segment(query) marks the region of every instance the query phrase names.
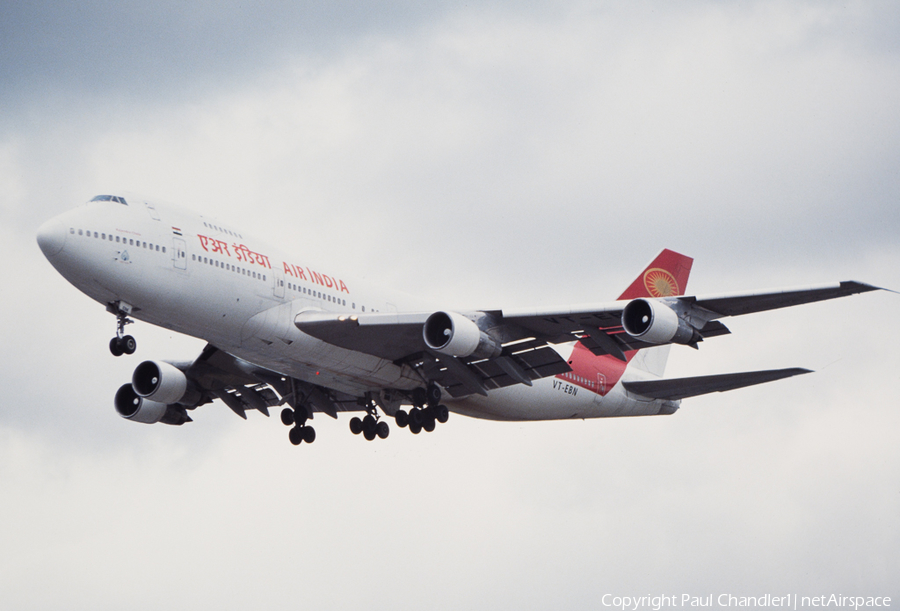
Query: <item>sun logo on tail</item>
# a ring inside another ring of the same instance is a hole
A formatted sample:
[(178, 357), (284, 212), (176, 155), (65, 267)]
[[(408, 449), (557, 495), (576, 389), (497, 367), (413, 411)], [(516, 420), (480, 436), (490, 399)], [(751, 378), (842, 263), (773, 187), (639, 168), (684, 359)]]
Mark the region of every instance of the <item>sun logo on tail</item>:
[(650, 268), (644, 275), (644, 285), (650, 295), (654, 297), (660, 297), (671, 296), (680, 294), (680, 290), (674, 276), (665, 270), (657, 268)]

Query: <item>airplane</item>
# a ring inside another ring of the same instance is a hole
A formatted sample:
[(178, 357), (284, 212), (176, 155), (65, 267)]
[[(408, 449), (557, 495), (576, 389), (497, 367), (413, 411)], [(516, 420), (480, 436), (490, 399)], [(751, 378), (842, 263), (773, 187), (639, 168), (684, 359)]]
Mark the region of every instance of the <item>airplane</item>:
[(188, 412), (217, 399), (245, 420), (252, 409), (269, 416), (269, 409), (279, 407), (292, 444), (313, 443), (317, 434), (310, 422), (318, 412), (337, 419), (339, 413), (350, 413), (350, 431), (371, 440), (389, 437), (388, 419), (418, 435), (448, 421), (450, 412), (477, 418), (510, 421), (574, 419), (675, 414), (684, 398), (754, 385), (811, 372), (803, 367), (666, 379), (662, 377), (671, 344), (696, 347), (706, 339), (731, 333), (719, 319), (883, 289), (851, 280), (823, 286), (711, 296), (687, 296), (685, 291), (694, 259), (667, 249), (654, 258), (615, 301), (555, 307), (459, 311), (444, 309), (417, 297), (359, 281), (296, 254), (288, 254), (246, 234), (240, 225), (228, 224), (172, 206), (130, 195), (98, 195), (79, 207), (48, 220), (38, 230), (37, 241), (45, 257), (66, 280), (116, 316), (116, 333), (108, 345), (113, 356), (134, 354), (137, 340), (124, 331), (135, 319), (204, 340), (207, 344), (194, 361), (145, 360), (136, 366), (131, 380), (116, 391), (113, 404), (119, 415), (134, 422), (179, 425), (193, 421)]

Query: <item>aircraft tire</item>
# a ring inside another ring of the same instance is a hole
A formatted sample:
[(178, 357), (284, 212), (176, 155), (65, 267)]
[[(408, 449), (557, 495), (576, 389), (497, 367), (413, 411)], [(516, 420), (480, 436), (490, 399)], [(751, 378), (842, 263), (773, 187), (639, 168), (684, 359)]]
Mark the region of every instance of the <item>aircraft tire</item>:
[(289, 439), (292, 444), (296, 446), (301, 444), (303, 440), (304, 434), (301, 428), (296, 426), (291, 428), (289, 432)]
[(406, 427), (409, 422), (409, 414), (405, 410), (400, 409), (396, 413), (394, 417), (397, 425), (401, 428)]
[(434, 432), (436, 424), (434, 417), (428, 416), (424, 421), (421, 428), (427, 432)]
[(378, 422), (375, 430), (377, 435), (380, 439), (385, 439), (389, 436), (390, 430), (389, 425), (384, 421)]
[(419, 408), (425, 405), (427, 398), (427, 392), (425, 388), (420, 387), (412, 390), (412, 402), (415, 407)]
[(120, 341), (118, 337), (113, 337), (110, 341), (109, 345), (109, 349), (113, 356), (117, 357), (121, 356), (124, 352), (121, 346)]
[(440, 402), (442, 394), (440, 388), (434, 384), (430, 384), (426, 391), (426, 402), (428, 406), (435, 406)]
[(314, 442), (316, 438), (316, 434), (315, 429), (311, 426), (305, 426), (301, 429), (303, 433), (303, 439), (306, 443), (310, 444)]
[(354, 435), (359, 435), (363, 430), (363, 423), (361, 419), (357, 417), (354, 417), (350, 420), (349, 427), (351, 431)]
[(421, 426), (424, 418), (423, 417), (424, 415), (421, 409), (416, 407), (410, 411), (409, 416), (409, 424), (415, 423), (417, 425)]
[(447, 407), (443, 405), (438, 405), (435, 409), (435, 417), (437, 421), (443, 424), (447, 422), (449, 418), (449, 411)]
[(304, 406), (302, 405), (297, 407), (294, 411), (294, 421), (298, 423), (305, 423), (309, 416), (309, 410)]
[(131, 355), (136, 351), (136, 341), (134, 337), (129, 335), (127, 335), (122, 338), (121, 343), (121, 348), (124, 354)]
[(409, 431), (416, 435), (420, 433), (422, 429), (422, 425), (413, 421), (410, 421), (409, 426)]
[(284, 408), (281, 412), (281, 419), (282, 423), (286, 426), (290, 426), (294, 424), (294, 413), (292, 409), (288, 408)]

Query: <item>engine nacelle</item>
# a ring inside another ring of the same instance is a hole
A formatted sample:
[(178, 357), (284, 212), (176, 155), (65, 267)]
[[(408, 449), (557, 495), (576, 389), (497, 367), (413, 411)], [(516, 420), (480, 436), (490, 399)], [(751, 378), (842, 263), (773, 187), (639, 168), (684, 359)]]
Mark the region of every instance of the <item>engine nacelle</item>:
[(167, 404), (146, 399), (138, 395), (131, 384), (124, 384), (116, 393), (114, 402), (116, 411), (124, 418), (137, 422), (152, 424), (158, 422), (165, 416), (167, 409)]
[(666, 344), (670, 343), (685, 344), (691, 344), (702, 339), (697, 330), (680, 318), (676, 312), (664, 303), (655, 300), (641, 299), (634, 299), (625, 306), (622, 313), (622, 324), (625, 330), (630, 336), (652, 344)]
[(152, 361), (144, 361), (135, 369), (132, 379), (132, 385), (135, 393), (142, 398), (165, 404), (178, 403), (184, 396), (187, 390), (187, 379), (184, 373), (172, 365), (164, 362)]
[(457, 357), (477, 356), (487, 358), (499, 355), (502, 349), (499, 342), (480, 329), (473, 321), (460, 314), (453, 312), (436, 312), (429, 316), (424, 325), (423, 330), (424, 341), (429, 348), (437, 352)]

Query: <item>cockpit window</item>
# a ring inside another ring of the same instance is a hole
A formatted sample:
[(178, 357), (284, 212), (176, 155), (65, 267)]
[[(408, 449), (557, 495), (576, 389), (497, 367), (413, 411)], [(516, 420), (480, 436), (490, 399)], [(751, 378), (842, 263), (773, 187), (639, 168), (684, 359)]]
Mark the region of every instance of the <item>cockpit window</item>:
[(119, 203), (123, 205), (127, 205), (127, 204), (124, 198), (119, 196), (105, 195), (98, 195), (90, 200), (91, 202), (100, 201), (109, 201)]

